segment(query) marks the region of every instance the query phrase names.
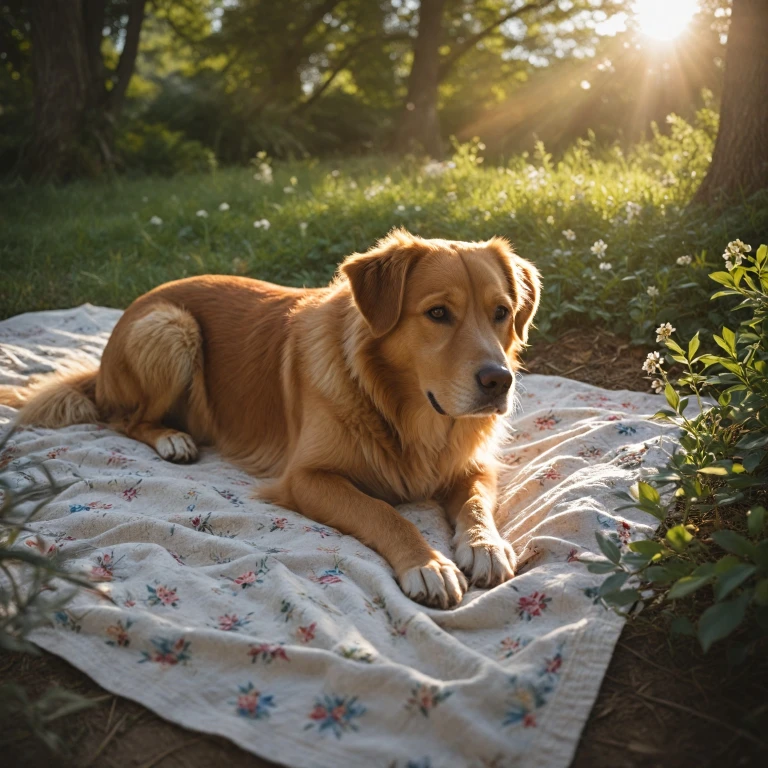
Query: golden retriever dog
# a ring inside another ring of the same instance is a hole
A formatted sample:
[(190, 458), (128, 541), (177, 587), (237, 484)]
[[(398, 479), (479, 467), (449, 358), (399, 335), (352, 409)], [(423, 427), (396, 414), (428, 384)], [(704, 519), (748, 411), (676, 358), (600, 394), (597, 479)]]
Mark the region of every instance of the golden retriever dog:
[[(405, 594), (422, 603), (447, 609), (459, 603), (468, 586), (462, 570), (475, 585), (492, 587), (512, 578), (516, 566), (514, 550), (499, 535), (495, 522), (497, 485), (495, 457), (514, 390), (514, 372), (539, 300), (539, 272), (499, 237), (482, 243), (420, 238), (396, 229), (366, 252), (347, 257), (329, 287), (297, 290), (237, 276), (199, 276), (167, 283), (138, 298), (124, 313), (111, 334), (98, 370), (63, 376), (36, 393), (15, 398), (26, 401), (17, 423), (52, 427), (100, 421), (152, 447), (162, 458), (176, 463), (196, 460), (199, 445), (208, 444), (255, 476), (276, 478), (258, 492), (261, 497), (356, 537), (388, 559)], [(429, 546), (416, 527), (396, 512), (394, 504), (431, 498), (441, 503), (455, 528), (455, 563)], [(15, 399), (7, 393), (0, 400), (12, 405)]]

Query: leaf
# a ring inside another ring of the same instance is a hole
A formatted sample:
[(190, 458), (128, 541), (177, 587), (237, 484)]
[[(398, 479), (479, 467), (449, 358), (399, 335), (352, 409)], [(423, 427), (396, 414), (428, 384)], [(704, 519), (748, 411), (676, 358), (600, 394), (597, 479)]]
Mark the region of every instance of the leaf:
[(685, 353), (681, 346), (671, 338), (667, 338), (665, 341), (665, 345), (669, 348), (681, 355), (684, 355)]
[(720, 602), (758, 570), (755, 565), (739, 564), (730, 569), (725, 573), (719, 576), (715, 584), (714, 591), (716, 601)]
[(736, 340), (735, 333), (726, 327), (722, 327), (722, 337), (728, 345), (728, 349), (735, 355), (736, 349)]
[(669, 530), (666, 534), (665, 538), (673, 550), (680, 552), (684, 551), (693, 538), (690, 532), (682, 525), (677, 525)]
[(747, 521), (749, 534), (753, 537), (759, 536), (762, 532), (765, 526), (766, 514), (766, 509), (760, 505), (749, 510), (747, 514)]
[(624, 606), (635, 602), (641, 598), (640, 593), (635, 589), (631, 589), (627, 590), (623, 590), (607, 594), (603, 596), (604, 601), (616, 606)]
[(704, 652), (708, 652), (713, 643), (730, 635), (741, 623), (745, 615), (749, 597), (748, 593), (743, 593), (736, 598), (710, 606), (701, 616), (698, 625), (698, 635), (700, 643)]
[(754, 598), (755, 603), (762, 606), (768, 605), (768, 578), (762, 578), (757, 584), (755, 589)]
[(616, 571), (617, 566), (614, 564), (604, 560), (592, 561), (587, 564), (587, 569), (590, 573), (597, 574), (603, 574)]
[(741, 438), (735, 446), (739, 448), (750, 451), (768, 445), (768, 434), (757, 433), (759, 434), (749, 434)]
[(599, 587), (598, 593), (601, 597), (621, 589), (629, 577), (629, 574), (623, 571), (621, 571), (608, 577)]
[(726, 476), (730, 473), (727, 468), (718, 466), (711, 466), (698, 469), (698, 472), (702, 474), (720, 476)]
[(755, 555), (755, 546), (743, 536), (731, 530), (721, 530), (713, 533), (712, 538), (716, 544), (726, 551), (750, 559), (754, 559)]
[(679, 616), (674, 618), (670, 625), (670, 631), (675, 634), (696, 637), (696, 631), (694, 626), (688, 618), (683, 616)]
[(642, 481), (638, 481), (637, 486), (637, 496), (640, 501), (648, 501), (657, 505), (660, 500), (659, 492), (649, 484)]
[(637, 552), (650, 558), (657, 555), (663, 554), (665, 550), (664, 546), (658, 542), (650, 540), (638, 540), (629, 544), (629, 549), (635, 552)]
[(768, 258), (768, 245), (762, 244), (758, 249), (756, 253), (756, 262), (758, 266), (762, 266)]
[(687, 576), (682, 578), (675, 582), (668, 593), (667, 598), (671, 600), (682, 598), (698, 590), (712, 581), (714, 575), (706, 576)]
[(598, 545), (603, 553), (612, 563), (619, 564), (620, 558), (620, 549), (614, 542), (605, 535), (604, 535), (599, 532), (595, 533)]
[(650, 583), (659, 584), (664, 584), (668, 583), (674, 579), (674, 575), (668, 568), (660, 566), (651, 566), (644, 572), (644, 576)]
[(680, 400), (679, 395), (669, 382), (667, 382), (664, 390), (666, 399), (670, 406), (677, 412)]
[(709, 278), (716, 282), (726, 286), (732, 287), (734, 284), (733, 278), (729, 272), (720, 272), (709, 273)]

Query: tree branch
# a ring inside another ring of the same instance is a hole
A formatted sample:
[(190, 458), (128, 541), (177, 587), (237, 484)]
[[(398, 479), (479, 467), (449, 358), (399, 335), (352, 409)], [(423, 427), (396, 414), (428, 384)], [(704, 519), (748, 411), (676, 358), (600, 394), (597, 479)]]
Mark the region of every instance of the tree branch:
[(521, 15), (530, 10), (544, 8), (555, 0), (534, 0), (505, 14), (470, 37), (466, 38), (464, 42), (454, 48), (444, 59), (440, 66), (438, 77), (440, 83), (444, 80), (456, 62), (479, 42), (499, 27), (508, 21)]
[(141, 29), (145, 13), (146, 0), (131, 0), (124, 45), (115, 74), (115, 84), (107, 96), (107, 108), (113, 115), (120, 112), (128, 85), (133, 73), (138, 52)]

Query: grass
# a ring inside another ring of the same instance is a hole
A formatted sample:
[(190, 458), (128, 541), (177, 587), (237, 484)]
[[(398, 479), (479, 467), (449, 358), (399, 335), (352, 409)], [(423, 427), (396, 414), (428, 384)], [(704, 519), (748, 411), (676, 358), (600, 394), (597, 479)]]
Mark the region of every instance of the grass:
[[(737, 237), (745, 240), (768, 227), (766, 200), (752, 200), (718, 218), (685, 207), (708, 162), (714, 130), (710, 113), (702, 113), (694, 126), (674, 118), (671, 137), (659, 135), (627, 154), (581, 141), (556, 164), (541, 146), (533, 156), (521, 155), (495, 167), (483, 163), (479, 143), (459, 146), (449, 164), (427, 164), (410, 158), (397, 163), (385, 157), (328, 162), (308, 161), (274, 165), (269, 184), (257, 165), (270, 162), (263, 157), (250, 169), (223, 169), (212, 174), (166, 178), (116, 179), (108, 183), (83, 182), (64, 187), (17, 187), (2, 191), (3, 235), (0, 250), (3, 278), (0, 288), (0, 318), (29, 311), (91, 303), (121, 307), (163, 281), (204, 273), (240, 274), (292, 285), (325, 284), (346, 254), (365, 249), (394, 226), (401, 225), (430, 238), (483, 239), (495, 234), (507, 236), (522, 255), (533, 260), (544, 274), (545, 293), (537, 325), (546, 336), (573, 325), (602, 325), (647, 342), (653, 325), (669, 319), (685, 331), (715, 325), (723, 319), (709, 312), (706, 275), (717, 267), (724, 244)], [(589, 249), (598, 239), (608, 244), (602, 260)], [(692, 255), (691, 265), (677, 265), (678, 257)], [(270, 228), (253, 226), (265, 218)], [(566, 239), (565, 230), (573, 230), (575, 240)]]

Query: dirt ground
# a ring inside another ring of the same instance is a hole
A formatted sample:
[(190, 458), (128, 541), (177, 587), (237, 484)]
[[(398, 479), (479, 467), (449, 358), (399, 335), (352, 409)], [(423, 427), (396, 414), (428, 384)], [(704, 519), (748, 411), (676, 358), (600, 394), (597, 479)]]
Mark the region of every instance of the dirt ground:
[[(732, 672), (713, 655), (705, 657), (689, 639), (670, 640), (661, 628), (641, 615), (625, 627), (572, 764), (573, 768), (682, 768), (727, 765), (734, 767), (768, 765), (768, 659), (766, 655)], [(223, 739), (197, 734), (166, 722), (138, 704), (108, 694), (67, 663), (47, 653), (37, 657), (8, 653), (0, 657), (0, 685), (12, 681), (26, 686), (32, 697), (55, 684), (101, 700), (96, 706), (67, 720), (62, 728), (63, 754), (53, 758), (26, 736), (23, 726), (12, 718), (3, 723), (4, 738), (12, 741), (1, 762), (11, 766), (72, 766), (76, 768), (204, 768), (226, 764), (229, 768), (269, 768), (272, 764), (244, 752)], [(525, 359), (529, 372), (564, 376), (611, 389), (648, 390), (640, 367), (647, 352), (605, 332), (572, 331), (553, 344), (536, 343)]]

